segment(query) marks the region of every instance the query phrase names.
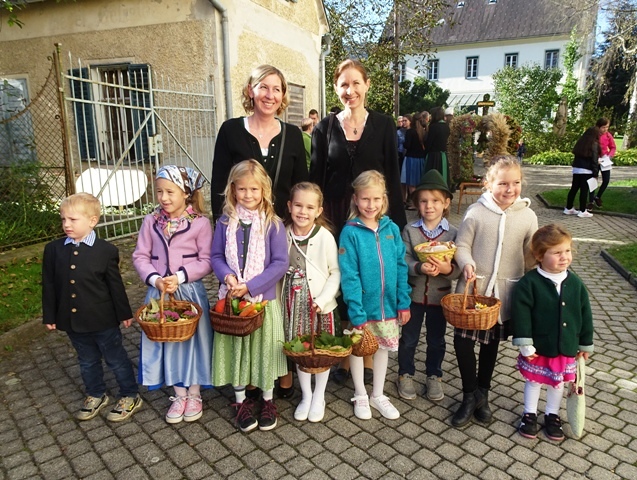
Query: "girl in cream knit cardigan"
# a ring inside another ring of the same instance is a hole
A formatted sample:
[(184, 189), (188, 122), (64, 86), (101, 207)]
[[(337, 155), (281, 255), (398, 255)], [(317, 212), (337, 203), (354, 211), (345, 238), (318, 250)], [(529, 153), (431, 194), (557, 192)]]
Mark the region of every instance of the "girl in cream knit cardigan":
[[(491, 421), (492, 414), (488, 404), (488, 393), (497, 356), (499, 341), (510, 336), (510, 298), (514, 285), (534, 263), (528, 249), (532, 236), (538, 227), (537, 217), (529, 207), (530, 199), (520, 197), (522, 178), (521, 167), (513, 156), (503, 156), (495, 159), (487, 173), (485, 184), (486, 190), (476, 203), (468, 207), (456, 239), (457, 249), (455, 259), (463, 273), (458, 283), (456, 292), (464, 292), (466, 282), (478, 278), (478, 294), (498, 297), (502, 303), (498, 323), (490, 330), (470, 330), (454, 329), (454, 344), (463, 386), (463, 402), (452, 418), (452, 424), (457, 427), (465, 426), (473, 416), (480, 421), (487, 423)], [(476, 374), (476, 359), (474, 347), (476, 341), (480, 343), (478, 370)]]

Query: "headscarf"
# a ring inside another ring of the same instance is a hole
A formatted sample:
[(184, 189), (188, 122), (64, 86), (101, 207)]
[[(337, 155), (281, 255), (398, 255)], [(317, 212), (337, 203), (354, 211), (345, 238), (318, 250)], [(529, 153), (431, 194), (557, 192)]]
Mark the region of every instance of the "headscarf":
[(160, 168), (156, 175), (156, 179), (162, 178), (170, 181), (175, 184), (187, 194), (190, 195), (195, 191), (201, 188), (204, 183), (204, 178), (201, 173), (189, 167), (178, 166), (174, 165), (167, 165)]

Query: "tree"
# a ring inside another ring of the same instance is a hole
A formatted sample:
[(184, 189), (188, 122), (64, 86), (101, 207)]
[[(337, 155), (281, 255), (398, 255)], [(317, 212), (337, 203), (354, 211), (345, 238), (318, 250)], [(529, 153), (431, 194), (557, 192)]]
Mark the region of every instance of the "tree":
[(6, 21), (9, 26), (17, 26), (21, 28), (23, 26), (23, 22), (18, 19), (17, 11), (24, 7), (25, 2), (21, 0), (0, 0), (0, 29), (4, 21), (3, 15), (6, 14), (7, 16)]
[[(398, 67), (407, 55), (413, 55), (424, 60), (432, 47), (429, 40), (432, 29), (442, 21), (450, 21), (451, 12), (445, 0), (368, 0), (362, 4), (360, 0), (324, 0), (333, 39), (332, 51), (326, 62), (326, 92), (333, 92), (333, 80), (328, 72), (333, 72), (337, 64), (347, 58), (358, 58), (367, 68), (372, 81), (372, 87), (368, 95), (369, 107), (388, 113), (396, 112), (398, 107), (394, 98), (394, 85), (398, 84)], [(335, 95), (328, 95), (328, 105), (334, 104)]]
[(517, 68), (505, 67), (494, 74), (493, 79), (496, 97), (499, 104), (499, 112), (508, 115), (519, 121), (524, 131), (537, 132), (544, 130), (544, 122), (550, 121), (551, 112), (559, 102), (559, 97), (557, 90), (562, 74), (561, 69), (544, 69), (538, 64), (527, 65)]
[(445, 104), (450, 94), (450, 90), (443, 90), (434, 82), (428, 80), (423, 77), (416, 77), (413, 82), (406, 80), (400, 83), (400, 111), (405, 113), (414, 112), (427, 111), (437, 106), (441, 106)]

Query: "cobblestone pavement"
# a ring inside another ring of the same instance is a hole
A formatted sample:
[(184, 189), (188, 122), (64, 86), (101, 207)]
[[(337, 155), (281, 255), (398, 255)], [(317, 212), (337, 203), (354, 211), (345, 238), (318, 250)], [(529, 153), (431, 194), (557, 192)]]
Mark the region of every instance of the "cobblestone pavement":
[[(636, 291), (599, 256), (600, 249), (637, 239), (637, 223), (634, 219), (597, 215), (590, 219), (563, 216), (561, 211), (548, 209), (535, 199), (535, 193), (570, 183), (569, 167), (524, 167), (528, 183), (522, 192), (531, 198), (541, 223), (562, 222), (573, 233), (577, 250), (573, 267), (589, 287), (596, 326), (595, 352), (587, 366), (587, 420), (584, 437), (555, 443), (540, 434), (536, 440), (525, 439), (515, 431), (522, 411), (523, 383), (515, 368), (516, 350), (508, 343), (501, 345), (492, 394), (495, 420), (488, 426), (473, 423), (461, 430), (451, 427), (450, 418), (461, 400), (460, 381), (453, 353), (451, 329), (447, 332), (448, 351), (443, 364), (445, 399), (435, 405), (421, 396), (411, 402), (397, 399), (395, 354), (391, 355), (386, 391), (402, 414), (397, 421), (384, 420), (375, 412), (372, 421), (356, 420), (349, 401), (353, 393), (351, 383), (343, 388), (331, 382), (326, 393), (327, 411), (324, 422), (316, 424), (294, 421), (293, 413), (300, 396), (276, 401), (280, 413), (279, 426), (272, 431), (243, 434), (233, 426), (232, 390), (228, 387), (204, 391), (204, 415), (198, 422), (167, 425), (163, 417), (169, 404), (167, 391), (142, 392), (145, 406), (129, 421), (117, 424), (107, 422), (103, 414), (88, 422), (77, 422), (73, 417), (84, 395), (74, 352), (64, 333), (49, 333), (2, 357), (0, 367), (0, 479), (120, 478), (125, 479), (162, 478), (306, 479), (407, 478), (554, 479), (558, 478), (637, 479), (637, 426)], [(119, 242), (124, 261), (123, 269), (133, 307), (140, 305), (144, 290), (130, 267), (131, 240)], [(125, 346), (137, 364), (139, 332), (136, 326), (125, 332)], [(417, 351), (417, 383), (424, 383), (424, 347)], [(637, 169), (615, 168), (613, 178), (637, 176)], [(111, 373), (106, 375), (112, 395), (117, 392)], [(461, 222), (453, 207), (452, 224)]]

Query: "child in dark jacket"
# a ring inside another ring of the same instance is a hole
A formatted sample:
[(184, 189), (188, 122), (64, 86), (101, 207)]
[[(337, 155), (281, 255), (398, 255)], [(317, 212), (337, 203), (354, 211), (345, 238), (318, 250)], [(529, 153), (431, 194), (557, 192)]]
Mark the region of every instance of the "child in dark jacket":
[(559, 226), (552, 224), (540, 228), (532, 237), (531, 250), (538, 263), (537, 268), (528, 272), (518, 283), (513, 296), (513, 344), (519, 346), (518, 369), (526, 380), (524, 392), (524, 413), (519, 429), (521, 435), (528, 438), (536, 438), (539, 428), (537, 421), (537, 409), (542, 384), (548, 385), (544, 427), (548, 439), (559, 441), (564, 439), (559, 413), (565, 382), (575, 381), (576, 359), (581, 356), (586, 360), (593, 351), (593, 325), (591, 308), (587, 291), (581, 280), (573, 273), (567, 270), (572, 260), (572, 236)]
[(426, 397), (432, 401), (440, 401), (445, 397), (442, 385), (442, 363), (445, 353), (445, 339), (446, 323), (440, 303), (443, 296), (451, 292), (451, 281), (459, 276), (460, 271), (449, 256), (441, 260), (430, 255), (426, 262), (421, 262), (415, 250), (416, 246), (425, 242), (446, 242), (455, 240), (457, 231), (446, 219), (453, 196), (442, 176), (437, 170), (429, 170), (422, 178), (412, 196), (413, 205), (417, 208), (420, 218), (403, 229), (402, 236), (406, 249), (406, 261), (409, 273), (409, 283), (412, 288), (410, 309), (411, 313), (411, 321), (403, 326), (398, 350), (399, 376), (397, 382), (398, 394), (405, 399), (416, 399), (416, 393), (413, 380), (415, 372), (415, 353), (424, 319), (426, 327)]
[(121, 398), (114, 408), (106, 415), (108, 420), (117, 422), (128, 419), (142, 404), (132, 366), (122, 342), (120, 322), (127, 328), (132, 324), (132, 313), (119, 269), (119, 251), (114, 245), (96, 237), (94, 229), (100, 217), (101, 209), (99, 199), (87, 193), (78, 193), (65, 198), (60, 205), (62, 224), (66, 237), (51, 242), (45, 246), (42, 269), (42, 292), (43, 322), (49, 330), (61, 330), (66, 332), (78, 355), (80, 370), (87, 394), (82, 407), (76, 415), (77, 420), (88, 420), (94, 418), (109, 403), (104, 378), (102, 358), (112, 371), (118, 384)]

